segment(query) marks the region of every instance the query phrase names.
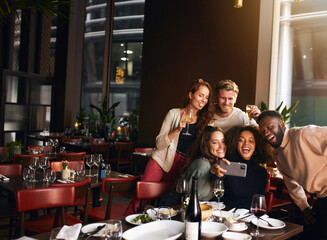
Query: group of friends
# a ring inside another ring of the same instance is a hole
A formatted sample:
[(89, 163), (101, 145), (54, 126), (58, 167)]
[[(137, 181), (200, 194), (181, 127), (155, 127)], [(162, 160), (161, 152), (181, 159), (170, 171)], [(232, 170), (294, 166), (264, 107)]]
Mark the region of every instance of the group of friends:
[[(213, 181), (217, 178), (224, 178), (225, 193), (222, 199), (227, 207), (250, 208), (253, 194), (260, 194), (265, 195), (268, 176), (265, 168), (260, 165), (271, 161), (275, 162), (291, 197), (303, 213), (305, 222), (314, 229), (315, 239), (327, 239), (327, 127), (322, 127), (311, 125), (287, 129), (282, 116), (279, 112), (271, 110), (262, 112), (253, 104), (249, 113), (253, 118), (249, 118), (245, 112), (234, 106), (236, 102), (239, 91), (237, 84), (230, 80), (220, 80), (215, 87), (216, 103), (214, 104), (214, 96), (211, 86), (201, 79), (192, 82), (188, 90), (182, 108), (174, 108), (169, 111), (164, 120), (159, 134), (156, 138), (156, 147), (144, 171), (143, 181), (160, 181), (175, 182), (179, 178), (186, 178), (191, 185), (192, 176), (198, 176), (199, 201), (208, 201), (214, 198), (213, 191)], [(239, 177), (226, 175), (226, 170), (219, 165), (223, 161), (228, 164), (232, 162), (247, 163), (246, 177)], [(139, 201), (135, 198), (129, 206), (125, 214), (138, 213)], [(308, 203), (306, 192), (315, 195), (317, 199), (312, 207)], [(192, 110), (194, 117), (188, 119), (184, 117)], [(168, 201), (174, 199), (169, 194)]]

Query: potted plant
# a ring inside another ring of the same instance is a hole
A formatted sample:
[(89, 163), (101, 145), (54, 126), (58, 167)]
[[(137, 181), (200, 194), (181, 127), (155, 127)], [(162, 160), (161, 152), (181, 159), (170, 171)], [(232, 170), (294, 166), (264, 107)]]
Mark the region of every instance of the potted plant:
[(7, 153), (10, 160), (12, 160), (13, 156), (16, 154), (21, 154), (21, 151), (24, 147), (21, 141), (19, 139), (18, 141), (14, 141), (6, 144), (6, 146), (8, 149), (8, 153)]
[(111, 107), (108, 108), (108, 101), (107, 96), (105, 96), (102, 103), (100, 107), (93, 105), (95, 104), (90, 104), (90, 107), (96, 109), (99, 113), (102, 124), (101, 130), (104, 134), (106, 137), (107, 133), (108, 132), (104, 132), (105, 128), (106, 125), (110, 125), (107, 127), (109, 127), (108, 131), (113, 131), (115, 125), (117, 121), (116, 114), (116, 109), (120, 102), (118, 102), (114, 103)]
[(139, 110), (139, 106), (138, 106), (128, 115), (123, 117), (120, 122), (123, 126), (127, 126), (129, 129), (130, 138), (134, 141), (138, 140), (137, 139), (138, 131), (138, 126)]
[(70, 169), (69, 171), (68, 166), (69, 164), (67, 160), (63, 160), (65, 161), (62, 161), (63, 170), (62, 171), (62, 180), (64, 180), (69, 179), (70, 175)]
[[(292, 112), (296, 113), (296, 108), (299, 103), (299, 101), (295, 101), (288, 109), (287, 106), (284, 107), (282, 111), (280, 111), (281, 108), (283, 104), (283, 100), (275, 110), (279, 112), (283, 117), (283, 119), (286, 124), (290, 122), (287, 122), (290, 118), (292, 116)], [(265, 110), (268, 110), (266, 103), (262, 101), (261, 103), (261, 107), (260, 108), (261, 112)]]

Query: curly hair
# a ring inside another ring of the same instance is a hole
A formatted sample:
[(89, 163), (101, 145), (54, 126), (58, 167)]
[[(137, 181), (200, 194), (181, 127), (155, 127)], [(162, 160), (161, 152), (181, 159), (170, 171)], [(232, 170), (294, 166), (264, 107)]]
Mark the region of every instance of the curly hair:
[(199, 137), (197, 139), (193, 145), (185, 161), (183, 172), (193, 161), (202, 156), (208, 159), (210, 163), (211, 164), (215, 162), (216, 162), (217, 157), (216, 157), (210, 153), (209, 146), (209, 142), (213, 133), (217, 131), (222, 132), (220, 133), (224, 134), (222, 130), (220, 128), (211, 126), (206, 126)]
[(259, 164), (263, 164), (273, 160), (274, 155), (273, 153), (273, 149), (260, 133), (259, 128), (255, 126), (249, 125), (245, 125), (247, 126), (237, 126), (230, 129), (225, 133), (225, 141), (227, 148), (226, 156), (227, 155), (228, 155), (231, 161), (240, 157), (238, 150), (238, 143), (240, 134), (245, 131), (249, 131), (253, 134), (255, 141), (256, 146), (253, 155), (252, 155), (250, 160), (254, 163)]
[(259, 116), (257, 120), (257, 123), (259, 123), (266, 117), (270, 117), (279, 119), (280, 121), (284, 121), (283, 117), (278, 111), (274, 110), (266, 110), (262, 112)]
[(198, 127), (198, 135), (200, 135), (204, 128), (213, 120), (215, 109), (214, 110), (213, 97), (213, 92), (211, 87), (209, 83), (202, 80), (202, 79), (198, 79), (194, 81), (193, 81), (190, 86), (188, 90), (187, 94), (184, 100), (183, 107), (184, 108), (190, 103), (189, 94), (190, 92), (194, 94), (200, 87), (200, 86), (204, 86), (208, 88), (209, 92), (208, 102), (207, 103), (201, 110), (197, 112), (198, 121), (197, 129)]

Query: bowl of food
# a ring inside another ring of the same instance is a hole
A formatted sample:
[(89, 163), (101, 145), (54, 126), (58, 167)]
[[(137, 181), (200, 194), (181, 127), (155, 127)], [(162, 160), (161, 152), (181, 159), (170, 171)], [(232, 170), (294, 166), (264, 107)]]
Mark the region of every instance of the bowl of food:
[(235, 231), (243, 231), (247, 229), (247, 224), (246, 226), (245, 222), (238, 221), (235, 219), (231, 217), (227, 218), (224, 222), (224, 224), (230, 229), (228, 230)]
[(209, 217), (211, 217), (214, 210), (214, 207), (210, 205), (206, 204), (200, 204), (201, 213), (202, 217), (202, 221), (206, 221)]
[(224, 232), (222, 236), (224, 240), (250, 240), (253, 238), (248, 234), (232, 232)]
[(228, 227), (221, 223), (213, 222), (202, 222), (201, 231), (201, 236), (208, 238), (214, 238), (224, 233), (228, 230)]

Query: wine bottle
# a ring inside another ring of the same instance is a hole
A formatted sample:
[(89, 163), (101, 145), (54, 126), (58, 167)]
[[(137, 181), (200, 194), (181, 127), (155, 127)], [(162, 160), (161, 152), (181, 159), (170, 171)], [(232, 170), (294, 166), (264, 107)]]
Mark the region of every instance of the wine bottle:
[(187, 207), (185, 215), (185, 239), (188, 240), (200, 240), (201, 238), (201, 211), (198, 196), (198, 178), (193, 176), (192, 181), (192, 185), (191, 194), (188, 206)]

